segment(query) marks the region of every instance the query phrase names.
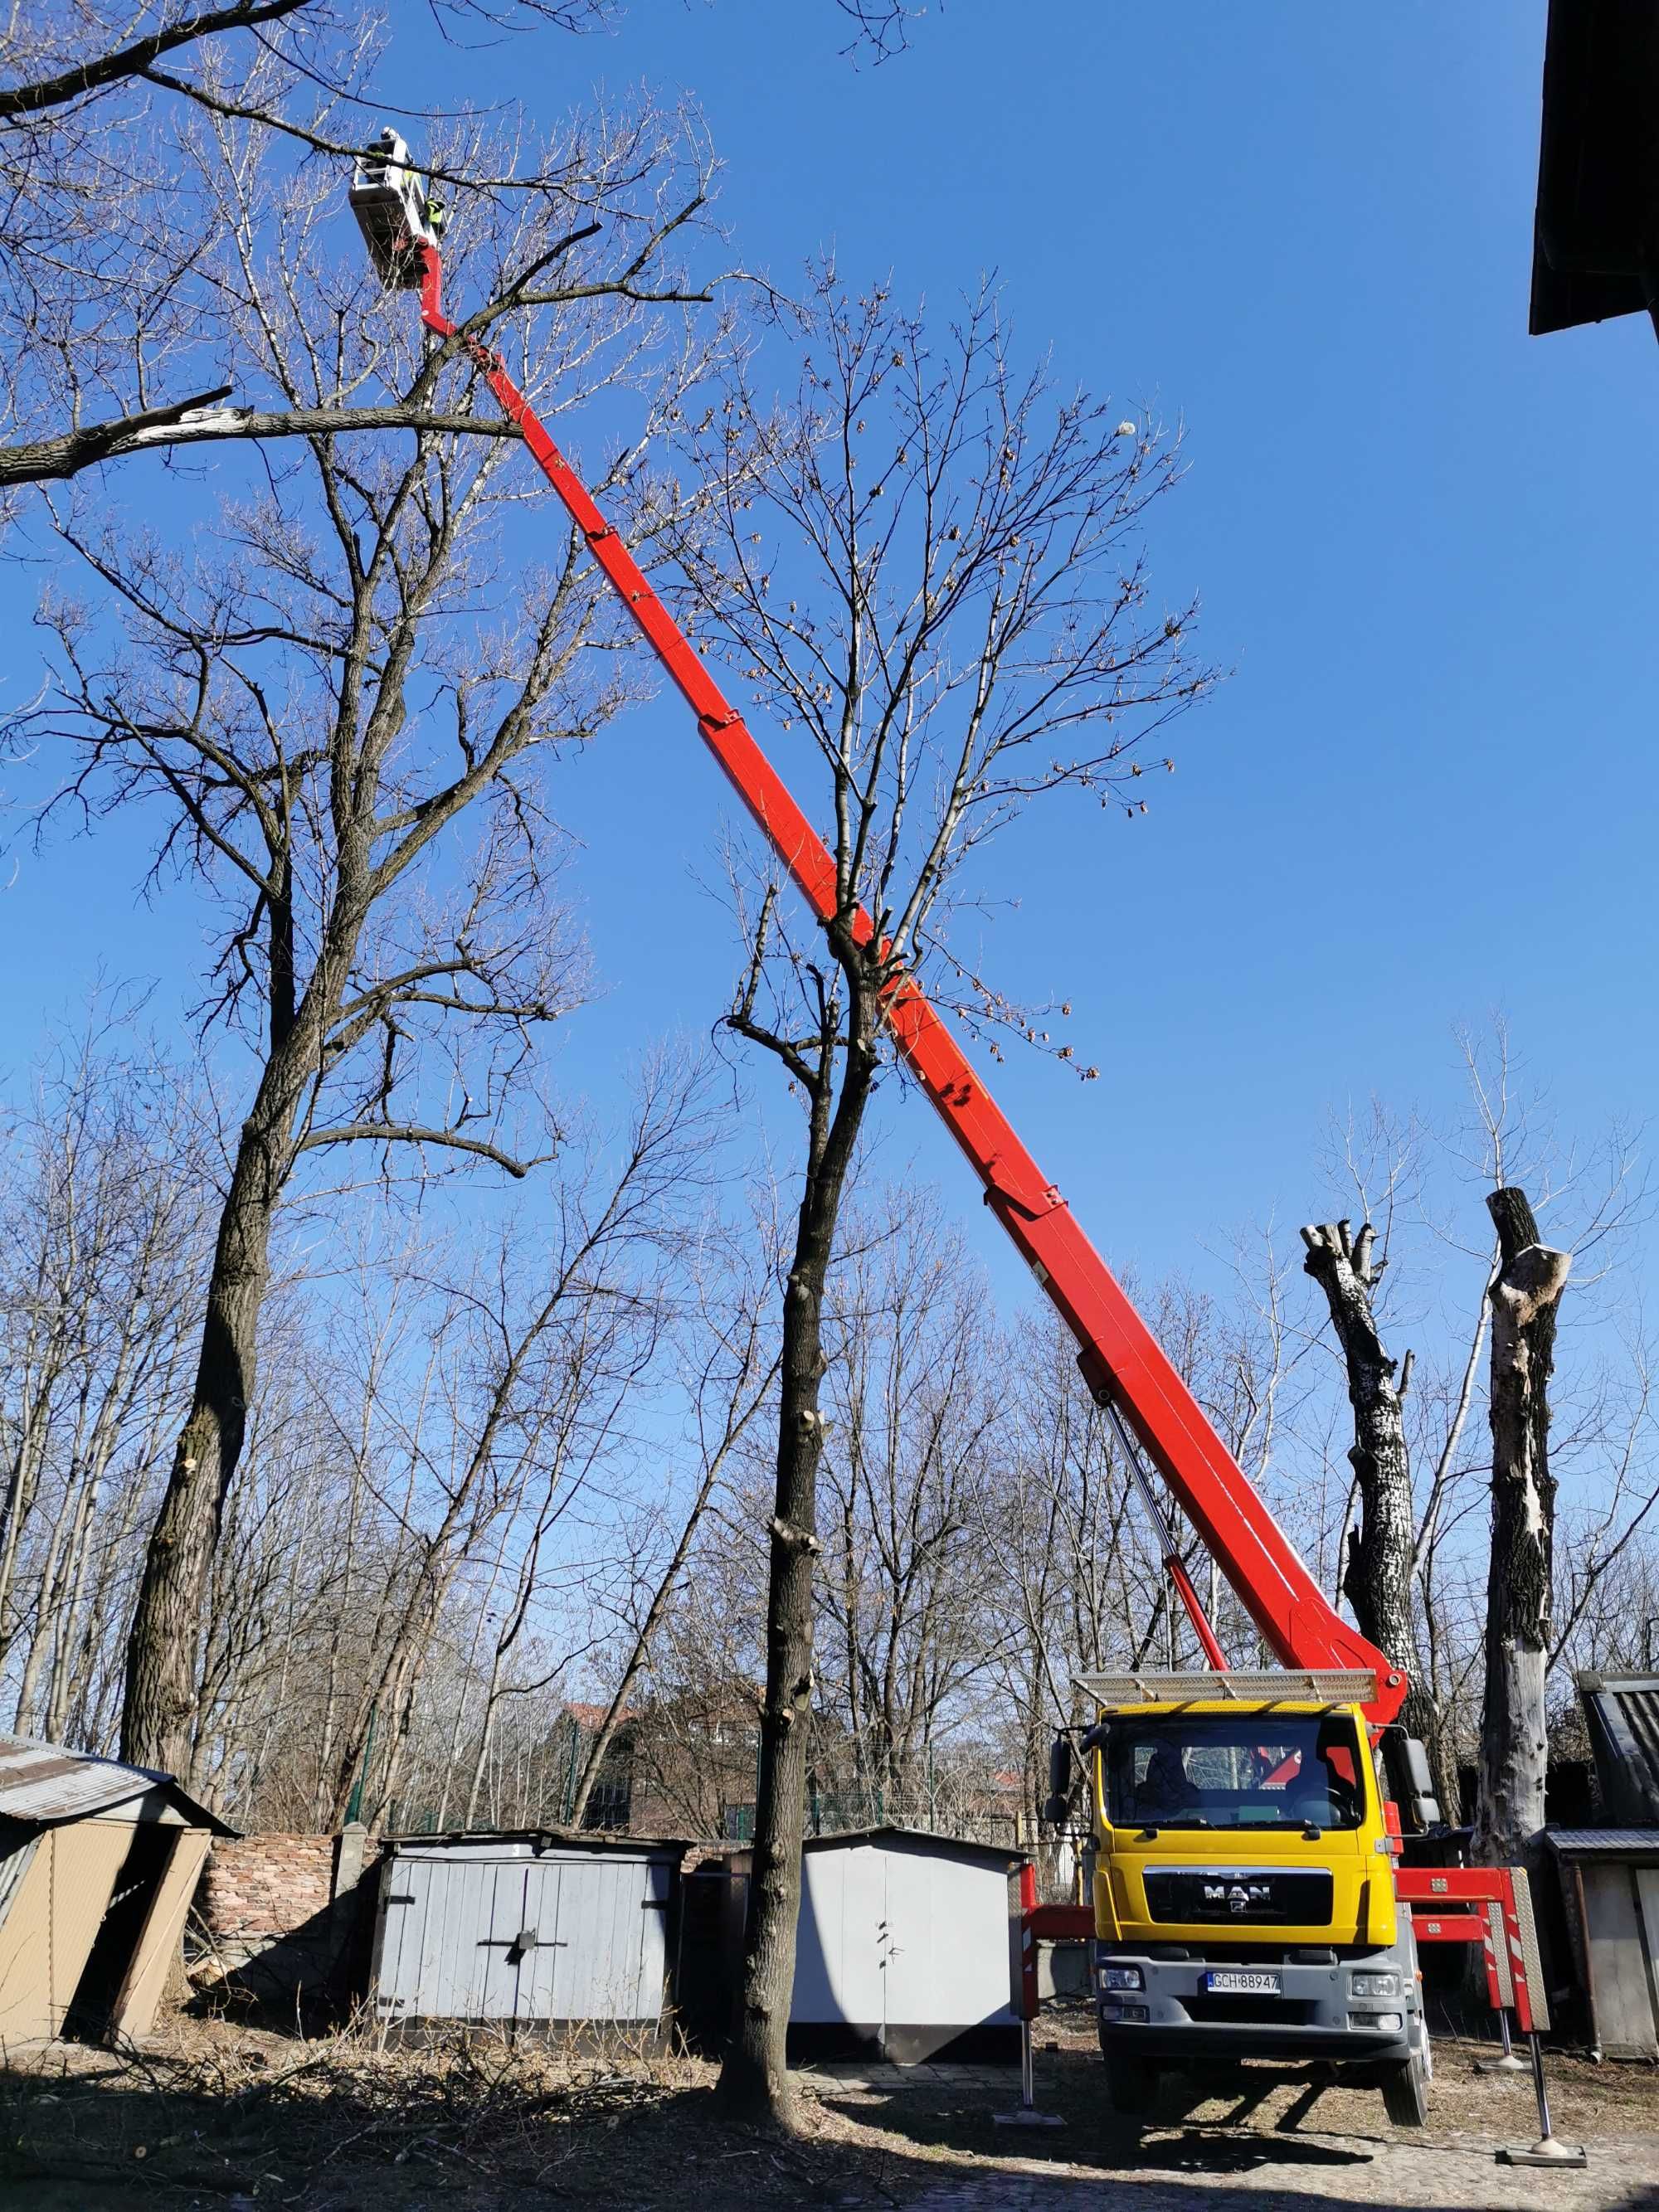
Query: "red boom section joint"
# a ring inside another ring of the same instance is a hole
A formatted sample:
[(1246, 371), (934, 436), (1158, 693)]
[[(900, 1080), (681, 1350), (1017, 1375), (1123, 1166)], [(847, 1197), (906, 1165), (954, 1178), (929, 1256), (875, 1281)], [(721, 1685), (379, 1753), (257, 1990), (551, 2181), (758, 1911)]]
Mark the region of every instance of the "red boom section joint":
[[(1083, 1372), (1096, 1396), (1119, 1407), (1271, 1650), (1287, 1666), (1375, 1671), (1381, 1688), (1366, 1714), (1373, 1727), (1392, 1721), (1405, 1697), (1406, 1678), (1335, 1612), (1054, 1186), (1038, 1167), (914, 976), (901, 972), (885, 990), (883, 1012), (902, 1059), (932, 1102), (984, 1187), (986, 1200), (1077, 1340)], [(444, 340), (459, 340), (526, 444), (671, 679), (694, 712), (699, 732), (784, 868), (822, 922), (848, 917), (857, 942), (874, 937), (872, 918), (844, 896), (835, 859), (506, 370), (499, 354), (453, 324), (441, 308), (441, 258), (437, 247), (424, 244), (420, 297), (423, 325)]]

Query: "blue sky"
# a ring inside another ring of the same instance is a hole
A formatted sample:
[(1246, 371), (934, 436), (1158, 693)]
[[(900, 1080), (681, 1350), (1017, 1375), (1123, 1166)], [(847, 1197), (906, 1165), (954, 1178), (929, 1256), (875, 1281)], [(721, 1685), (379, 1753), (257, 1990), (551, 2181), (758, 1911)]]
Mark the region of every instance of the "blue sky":
[[(957, 0), (916, 23), (909, 53), (879, 69), (853, 69), (831, 0), (634, 0), (612, 35), (440, 54), (402, 9), (392, 80), (409, 103), (516, 90), (548, 118), (596, 84), (679, 86), (699, 99), (726, 166), (720, 208), (738, 258), (789, 285), (816, 248), (943, 310), (987, 269), (999, 273), (1021, 346), (1073, 379), (1185, 422), (1190, 475), (1157, 521), (1154, 568), (1170, 599), (1202, 593), (1204, 646), (1233, 676), (1173, 741), (1180, 768), (1143, 822), (1057, 811), (1007, 854), (1022, 902), (994, 930), (996, 977), (1014, 993), (1069, 996), (1078, 1043), (1103, 1076), (1085, 1089), (1041, 1061), (1002, 1070), (997, 1089), (1107, 1255), (1146, 1273), (1211, 1270), (1205, 1251), (1238, 1221), (1306, 1218), (1324, 1202), (1315, 1157), (1322, 1115), (1375, 1091), (1446, 1113), (1459, 1086), (1452, 1027), (1499, 1006), (1566, 1124), (1592, 1135), (1613, 1113), (1642, 1117), (1653, 1095), (1653, 502), (1659, 349), (1638, 319), (1534, 342), (1525, 336), (1543, 0), (1333, 9), (1309, 4)], [(736, 957), (725, 915), (703, 894), (726, 796), (683, 714), (666, 699), (636, 713), (567, 773), (564, 814), (582, 842), (574, 878), (606, 992), (562, 1042), (562, 1079), (605, 1098), (625, 1060), (665, 1029), (705, 1030), (719, 1012)], [(160, 976), (168, 1003), (195, 924), (179, 893), (153, 914), (137, 903), (119, 846), (79, 845), (24, 858), (0, 908), (0, 1018), (14, 1068), (48, 1013), (76, 1002), (94, 971)], [(908, 1160), (960, 1197), (978, 1247), (1012, 1287), (969, 1182), (915, 1102), (888, 1110), (885, 1167)], [(19, 629), (7, 652), (15, 696), (33, 648)]]

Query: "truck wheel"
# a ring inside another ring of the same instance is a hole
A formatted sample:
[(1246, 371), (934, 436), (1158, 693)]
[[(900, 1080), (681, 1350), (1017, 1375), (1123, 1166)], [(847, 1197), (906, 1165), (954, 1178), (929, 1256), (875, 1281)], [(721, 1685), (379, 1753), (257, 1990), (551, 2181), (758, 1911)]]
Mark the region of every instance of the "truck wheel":
[(1109, 2110), (1121, 2119), (1144, 2120), (1150, 2116), (1155, 2104), (1158, 2074), (1151, 2061), (1128, 2054), (1105, 2053), (1107, 2101)]
[(1427, 2065), (1420, 2050), (1382, 2078), (1382, 2090), (1387, 2118), (1397, 2127), (1423, 2128), (1427, 2123)]

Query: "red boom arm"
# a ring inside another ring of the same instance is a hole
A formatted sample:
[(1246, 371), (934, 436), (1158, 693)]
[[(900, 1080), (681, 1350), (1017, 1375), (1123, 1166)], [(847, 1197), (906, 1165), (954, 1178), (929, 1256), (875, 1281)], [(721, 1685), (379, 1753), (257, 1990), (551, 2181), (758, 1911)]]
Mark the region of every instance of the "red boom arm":
[[(1297, 1668), (1374, 1670), (1379, 1694), (1366, 1713), (1374, 1727), (1390, 1722), (1405, 1698), (1406, 1676), (1334, 1611), (1053, 1185), (1048, 1182), (915, 979), (903, 975), (889, 988), (884, 1011), (898, 1049), (983, 1184), (985, 1199), (1078, 1340), (1082, 1373), (1097, 1400), (1121, 1410), (1278, 1659)], [(834, 859), (492, 349), (467, 337), (461, 340), (675, 684), (693, 710), (699, 732), (817, 916), (828, 921), (837, 909)], [(426, 328), (447, 339), (458, 332), (441, 308), (441, 259), (436, 246), (422, 243), (421, 313)], [(854, 927), (860, 942), (874, 933), (871, 918), (860, 908)]]

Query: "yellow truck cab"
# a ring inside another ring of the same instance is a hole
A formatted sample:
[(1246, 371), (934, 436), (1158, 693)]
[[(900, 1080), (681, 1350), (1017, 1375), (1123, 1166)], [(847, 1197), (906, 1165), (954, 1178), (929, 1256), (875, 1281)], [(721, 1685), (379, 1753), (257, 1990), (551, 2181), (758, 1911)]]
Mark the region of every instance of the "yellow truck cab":
[(1409, 1910), (1397, 1905), (1383, 1791), (1359, 1697), (1364, 1681), (1343, 1674), (1289, 1674), (1088, 1676), (1079, 1684), (1095, 1701), (1096, 1720), (1084, 1737), (1091, 1812), (1094, 1994), (1110, 2104), (1127, 2116), (1146, 2111), (1161, 2070), (1255, 2058), (1334, 2061), (1382, 2088), (1391, 2119), (1422, 2125), (1430, 2063)]

